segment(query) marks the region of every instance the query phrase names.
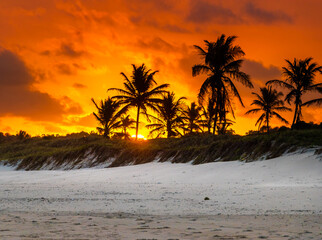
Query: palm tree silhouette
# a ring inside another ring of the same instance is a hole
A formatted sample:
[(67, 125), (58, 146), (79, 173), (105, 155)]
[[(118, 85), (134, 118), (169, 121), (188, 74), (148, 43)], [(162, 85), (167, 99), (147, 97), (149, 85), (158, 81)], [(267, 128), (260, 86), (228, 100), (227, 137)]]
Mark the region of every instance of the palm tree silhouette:
[(93, 98), (91, 99), (98, 111), (98, 113), (93, 112), (94, 115), (99, 122), (102, 126), (103, 127), (96, 127), (99, 132), (99, 133), (104, 135), (104, 137), (109, 138), (115, 129), (119, 128), (121, 123), (119, 120), (121, 115), (125, 113), (127, 109), (122, 109), (119, 111), (121, 104), (119, 101), (115, 101), (109, 97), (105, 101), (101, 100), (99, 105), (95, 102)]
[(316, 63), (311, 63), (312, 58), (307, 58), (303, 60), (298, 60), (294, 58), (293, 62), (286, 60), (287, 64), (287, 67), (283, 67), (283, 74), (286, 78), (285, 81), (279, 80), (271, 80), (266, 83), (266, 85), (270, 85), (275, 84), (286, 88), (291, 91), (285, 96), (285, 100), (289, 103), (294, 100), (295, 105), (295, 109), (294, 116), (292, 123), (292, 129), (300, 120), (302, 115), (301, 106), (309, 106), (315, 104), (321, 104), (321, 99), (314, 99), (309, 101), (305, 103), (302, 103), (302, 95), (307, 92), (313, 91), (317, 91), (322, 93), (322, 83), (314, 84), (314, 79), (317, 73), (322, 73), (322, 66), (320, 66)]
[(137, 122), (129, 116), (131, 115), (124, 116), (123, 114), (120, 119), (120, 128), (122, 128), (122, 134), (125, 139), (129, 139), (130, 137), (129, 132), (128, 134), (127, 129), (131, 129), (136, 128), (132, 126), (132, 125)]
[(194, 102), (192, 102), (183, 112), (182, 119), (187, 123), (181, 128), (183, 128), (185, 132), (192, 133), (195, 131), (197, 132), (200, 130), (202, 131), (201, 127), (202, 127), (201, 111), (201, 107), (199, 106)]
[(260, 88), (260, 91), (261, 95), (258, 94), (253, 92), (253, 93), (256, 97), (257, 98), (253, 101), (251, 105), (255, 105), (257, 108), (252, 109), (246, 112), (246, 114), (261, 112), (263, 112), (261, 116), (260, 116), (255, 125), (255, 126), (259, 125), (258, 128), (260, 128), (262, 124), (262, 123), (266, 124), (267, 133), (269, 133), (269, 120), (274, 116), (288, 125), (288, 121), (279, 115), (276, 111), (291, 111), (291, 109), (284, 106), (284, 101), (279, 98), (284, 95), (283, 94), (282, 92), (277, 92), (274, 88), (273, 90), (270, 86), (268, 87)]
[[(218, 134), (226, 134), (228, 127), (229, 127), (235, 123), (233, 120), (227, 118), (226, 116), (228, 112), (227, 110), (225, 113), (225, 115), (223, 111), (221, 111), (218, 113), (222, 115), (219, 119), (217, 126), (217, 130)], [(233, 109), (231, 107), (231, 111), (233, 118), (235, 118)]]
[(165, 90), (170, 84), (163, 84), (153, 88), (158, 83), (154, 80), (154, 76), (158, 71), (151, 72), (151, 69), (147, 69), (144, 64), (138, 67), (132, 63), (133, 69), (131, 79), (129, 79), (122, 71), (121, 75), (125, 78), (123, 84), (125, 89), (113, 88), (108, 89), (108, 91), (112, 90), (116, 90), (120, 95), (114, 96), (111, 98), (120, 100), (123, 105), (124, 105), (123, 109), (127, 109), (130, 107), (137, 107), (136, 132), (136, 141), (138, 136), (139, 120), (140, 113), (141, 109), (145, 115), (148, 116), (147, 112), (147, 108), (157, 111), (156, 104), (161, 103), (159, 96), (166, 92)]
[[(253, 88), (253, 85), (248, 75), (240, 70), (243, 60), (241, 59), (245, 54), (239, 45), (233, 45), (233, 43), (237, 37), (235, 35), (226, 37), (223, 33), (217, 40), (216, 42), (210, 42), (205, 40), (206, 46), (206, 50), (196, 45), (194, 46), (204, 60), (204, 64), (197, 64), (192, 67), (192, 75), (196, 76), (203, 73), (207, 73), (207, 78), (203, 83), (198, 94), (198, 98), (202, 100), (204, 95), (207, 93), (212, 92), (212, 96), (216, 104), (215, 121), (217, 119), (217, 112), (222, 122), (225, 120), (228, 110), (231, 110), (231, 97), (236, 96), (243, 107), (244, 105), (237, 89), (232, 80), (237, 80), (247, 87)], [(216, 127), (216, 121), (214, 122), (214, 130)]]
[(211, 133), (212, 125), (217, 114), (217, 110), (215, 106), (215, 98), (211, 96), (208, 96), (206, 103), (206, 108), (202, 103), (206, 102), (204, 101), (200, 101), (200, 103), (202, 110), (202, 116), (205, 120), (203, 122), (203, 127), (207, 128), (207, 132), (210, 133)]
[(26, 138), (31, 138), (31, 135), (26, 132), (27, 131), (20, 130), (16, 135), (19, 140), (28, 139)]
[(152, 128), (150, 134), (158, 132), (157, 137), (166, 133), (168, 138), (174, 136), (181, 135), (178, 129), (183, 124), (183, 120), (181, 116), (182, 112), (183, 100), (187, 98), (182, 97), (177, 100), (175, 98), (175, 92), (167, 92), (165, 95), (164, 93), (161, 103), (157, 106), (159, 115), (158, 117), (152, 116), (151, 117), (156, 122), (151, 124), (146, 125), (147, 128)]

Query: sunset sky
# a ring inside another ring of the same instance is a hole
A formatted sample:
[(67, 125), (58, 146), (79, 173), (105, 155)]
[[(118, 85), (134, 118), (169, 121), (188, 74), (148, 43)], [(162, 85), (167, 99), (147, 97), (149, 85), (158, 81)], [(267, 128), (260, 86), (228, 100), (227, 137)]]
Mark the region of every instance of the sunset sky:
[[(197, 94), (205, 76), (193, 78), (191, 69), (194, 64), (203, 63), (192, 45), (204, 46), (203, 40), (214, 41), (222, 34), (239, 36), (236, 42), (246, 53), (242, 69), (251, 76), (255, 89), (248, 89), (237, 84), (245, 105), (244, 109), (235, 99), (234, 104), (236, 117), (233, 129), (240, 135), (251, 129), (256, 130), (255, 123), (258, 115), (245, 116), (245, 112), (249, 110), (253, 97), (251, 91), (258, 92), (268, 79), (283, 79), (280, 68), (285, 66), (285, 59), (313, 57), (314, 62), (322, 64), (322, 1), (318, 0), (254, 0), (227, 0), (223, 1), (207, 0), (113, 0), (69, 1), (55, 0), (0, 0), (0, 131), (14, 134), (21, 129), (33, 135), (50, 134), (63, 134), (74, 132), (95, 130), (97, 122), (91, 113), (96, 110), (90, 99), (100, 100), (108, 97), (107, 89), (113, 87), (122, 87), (123, 79), (119, 72), (131, 75), (132, 64), (145, 64), (153, 70), (160, 70), (154, 77), (159, 84), (170, 83), (170, 90), (175, 92), (177, 97), (186, 96), (187, 102), (196, 101)], [(320, 108), (303, 108), (304, 121), (320, 122), (322, 114)], [(280, 114), (291, 122), (293, 113)], [(142, 123), (140, 133), (146, 136), (148, 132)], [(273, 127), (283, 124), (273, 120)], [(305, 99), (309, 99), (317, 95), (306, 95)], [(315, 81), (322, 82), (321, 74)]]

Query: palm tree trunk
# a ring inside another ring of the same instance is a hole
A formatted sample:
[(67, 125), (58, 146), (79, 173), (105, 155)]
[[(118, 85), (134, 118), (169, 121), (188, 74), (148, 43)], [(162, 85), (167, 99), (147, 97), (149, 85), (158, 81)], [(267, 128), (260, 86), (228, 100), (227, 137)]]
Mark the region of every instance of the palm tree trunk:
[(218, 105), (216, 105), (215, 112), (214, 116), (215, 114), (214, 122), (213, 131), (213, 135), (215, 135), (216, 125), (217, 125), (218, 111)]
[(104, 127), (104, 135), (103, 133), (104, 137), (105, 137), (109, 139), (109, 131), (107, 127), (107, 124), (105, 124)]
[(267, 127), (267, 134), (269, 134), (269, 117), (268, 113), (266, 113), (266, 117)]
[(296, 124), (300, 121), (301, 111), (301, 105), (299, 104), (297, 113), (297, 117), (295, 123)]
[(227, 122), (226, 115), (226, 110), (225, 113), (223, 117), (224, 118), (223, 123), (222, 130), (222, 134), (225, 134), (226, 132), (226, 126)]
[(140, 107), (140, 106), (139, 104), (137, 110), (137, 114), (136, 129), (136, 141), (138, 139), (138, 135), (139, 121)]
[(211, 120), (213, 120), (209, 117), (207, 125), (208, 131), (209, 135), (211, 131)]
[(298, 113), (298, 105), (296, 102), (295, 111), (295, 112), (293, 120), (291, 127), (292, 130), (294, 127), (294, 125), (296, 121)]
[(224, 127), (223, 123), (224, 124), (222, 112), (220, 113), (219, 114), (219, 124), (218, 131), (218, 135), (222, 135), (223, 133), (223, 125)]

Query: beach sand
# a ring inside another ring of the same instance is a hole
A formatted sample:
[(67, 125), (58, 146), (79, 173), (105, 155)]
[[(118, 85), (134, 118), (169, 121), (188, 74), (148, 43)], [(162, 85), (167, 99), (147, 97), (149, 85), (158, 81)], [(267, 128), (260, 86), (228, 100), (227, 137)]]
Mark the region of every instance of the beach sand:
[(116, 214), (84, 213), (48, 212), (44, 213), (16, 212), (14, 213), (0, 213), (0, 220), (1, 223), (0, 232), (1, 239), (231, 239), (322, 239), (322, 231), (321, 227), (322, 215), (317, 215), (234, 215), (196, 216), (181, 216), (137, 215), (120, 213)]
[(218, 162), (194, 166), (190, 164), (152, 163), (141, 165), (102, 169), (84, 169), (65, 171), (15, 171), (9, 167), (0, 167), (0, 239), (206, 239), (322, 239), (322, 176), (322, 159), (312, 152), (296, 153), (269, 160), (246, 163), (238, 161), (230, 162)]

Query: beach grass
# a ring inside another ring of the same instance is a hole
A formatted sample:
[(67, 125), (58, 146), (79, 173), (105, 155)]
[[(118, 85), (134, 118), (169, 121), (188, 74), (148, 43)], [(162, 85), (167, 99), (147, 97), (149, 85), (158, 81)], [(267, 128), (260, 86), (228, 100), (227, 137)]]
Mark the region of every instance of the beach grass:
[(306, 130), (290, 130), (278, 132), (274, 132), (270, 134), (262, 134), (242, 136), (236, 135), (223, 135), (197, 134), (189, 135), (179, 138), (172, 138), (168, 139), (162, 138), (143, 141), (139, 141), (115, 139), (106, 139), (99, 135), (81, 134), (77, 134), (69, 136), (49, 136), (20, 139), (11, 138), (0, 141), (0, 159), (13, 163), (20, 161), (19, 168), (30, 170), (38, 169), (54, 160), (53, 168), (57, 168), (61, 165), (69, 162), (72, 166), (81, 161), (85, 161), (90, 156), (95, 156), (95, 160), (93, 166), (113, 158), (113, 160), (109, 166), (114, 167), (132, 164), (140, 164), (150, 162), (156, 160), (163, 162), (168, 161), (179, 163), (191, 162), (194, 164), (199, 164), (217, 161), (230, 161), (234, 160), (253, 161), (260, 159), (267, 159), (277, 157), (285, 153), (293, 152), (299, 149), (310, 148), (315, 148), (320, 151), (322, 144), (322, 129), (310, 129)]

